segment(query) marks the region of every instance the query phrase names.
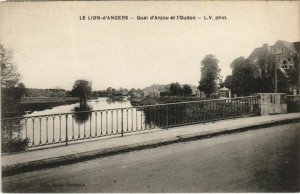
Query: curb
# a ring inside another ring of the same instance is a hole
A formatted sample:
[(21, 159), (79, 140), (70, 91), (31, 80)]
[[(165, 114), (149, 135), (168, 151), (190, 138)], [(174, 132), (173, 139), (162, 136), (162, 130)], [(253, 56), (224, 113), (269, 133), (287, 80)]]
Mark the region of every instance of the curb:
[(91, 151), (83, 153), (74, 154), (58, 157), (53, 158), (34, 161), (3, 167), (2, 168), (2, 177), (4, 177), (26, 172), (27, 172), (64, 165), (70, 164), (83, 161), (104, 157), (140, 150), (153, 148), (161, 146), (173, 144), (175, 143), (191, 141), (209, 138), (218, 136), (223, 135), (252, 130), (269, 127), (276, 125), (287, 124), (296, 122), (300, 122), (300, 117), (298, 118), (294, 118), (282, 120), (273, 120), (259, 124), (255, 124), (248, 126), (242, 127), (238, 127), (227, 129), (225, 128), (217, 132), (208, 132), (207, 134), (203, 134), (203, 132), (167, 138), (168, 139), (162, 139), (141, 143), (122, 146), (99, 150)]

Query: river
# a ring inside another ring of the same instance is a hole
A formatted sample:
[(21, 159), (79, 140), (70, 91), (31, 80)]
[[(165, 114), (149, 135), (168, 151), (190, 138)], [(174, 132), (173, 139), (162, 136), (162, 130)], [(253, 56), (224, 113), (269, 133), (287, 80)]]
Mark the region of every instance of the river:
[[(112, 100), (109, 98), (103, 97), (99, 97), (101, 98), (90, 100), (87, 103), (87, 104), (91, 109), (92, 110), (101, 110), (108, 109), (123, 108), (132, 107), (132, 106), (129, 100), (117, 101)], [(72, 104), (56, 106), (50, 109), (46, 109), (41, 111), (34, 111), (30, 113), (25, 114), (24, 116), (32, 116), (41, 115), (56, 114), (72, 112), (75, 112), (75, 108), (78, 107), (79, 107), (79, 103), (75, 103), (73, 104)]]
[(46, 144), (61, 143), (65, 143), (67, 138), (68, 141), (73, 141), (81, 139), (87, 139), (97, 137), (112, 135), (116, 135), (124, 133), (142, 130), (146, 128), (145, 120), (143, 111), (135, 108), (131, 104), (129, 100), (118, 101), (114, 101), (108, 98), (101, 98), (89, 100), (86, 106), (80, 108), (79, 103), (58, 106), (48, 109), (28, 112), (23, 115), (24, 118), (17, 120), (15, 119), (3, 121), (3, 125), (2, 136), (9, 142), (7, 145), (9, 150), (20, 149), (23, 147), (32, 147)]
[[(257, 115), (258, 111), (258, 107), (254, 100), (254, 97), (244, 99), (204, 101), (153, 106), (133, 107), (129, 100), (119, 101), (113, 101), (108, 98), (100, 98), (88, 101), (85, 106), (79, 106), (79, 103), (57, 106), (50, 109), (39, 110), (24, 114), (25, 118), (17, 119), (7, 119), (2, 121), (2, 146), (10, 152), (15, 151), (23, 150), (28, 147), (35, 147), (37, 146), (68, 142), (99, 137), (115, 135), (122, 135), (127, 133), (146, 130), (156, 128), (165, 128), (195, 123), (213, 121), (223, 119), (234, 118), (242, 116), (248, 116)], [(12, 147), (18, 150), (9, 149)]]

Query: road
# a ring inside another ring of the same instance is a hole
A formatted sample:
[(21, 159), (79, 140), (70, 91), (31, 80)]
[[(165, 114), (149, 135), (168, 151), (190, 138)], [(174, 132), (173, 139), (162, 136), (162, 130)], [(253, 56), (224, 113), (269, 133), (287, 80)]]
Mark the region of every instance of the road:
[(292, 124), (278, 126), (200, 140), (174, 144), (151, 149), (137, 151), (68, 165), (10, 176), (2, 179), (3, 192), (283, 192), (300, 192), (300, 123)]

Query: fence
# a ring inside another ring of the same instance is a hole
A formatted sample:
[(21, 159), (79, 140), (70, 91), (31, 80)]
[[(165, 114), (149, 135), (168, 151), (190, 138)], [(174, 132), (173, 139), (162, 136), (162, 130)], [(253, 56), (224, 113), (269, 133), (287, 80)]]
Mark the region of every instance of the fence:
[(300, 112), (300, 95), (287, 95), (287, 112), (289, 113), (296, 112)]
[(113, 109), (86, 111), (57, 114), (33, 116), (29, 117), (11, 118), (6, 118), (1, 120), (2, 128), (2, 141), (8, 145), (12, 146), (12, 142), (17, 142), (15, 146), (24, 148), (63, 143), (67, 145), (70, 142), (106, 136), (122, 135), (129, 133), (157, 128), (166, 128), (193, 124), (240, 117), (259, 115), (259, 100), (258, 96), (245, 97), (228, 99), (205, 100), (175, 103), (152, 105)]

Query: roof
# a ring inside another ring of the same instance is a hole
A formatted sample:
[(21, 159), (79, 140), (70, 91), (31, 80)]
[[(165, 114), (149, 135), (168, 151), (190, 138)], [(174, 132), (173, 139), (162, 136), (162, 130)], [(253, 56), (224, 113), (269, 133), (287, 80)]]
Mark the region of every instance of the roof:
[(269, 45), (265, 44), (262, 46), (254, 49), (248, 58), (248, 60), (255, 61), (256, 59), (265, 58), (268, 54), (268, 46)]
[(281, 42), (286, 48), (295, 53), (297, 53), (297, 51), (294, 44), (290, 42), (279, 40), (275, 43), (275, 44), (279, 42)]
[(221, 87), (223, 88), (219, 89), (219, 91), (229, 91), (231, 90), (225, 87)]
[[(269, 48), (268, 44), (263, 44), (262, 46), (254, 49), (250, 55), (249, 54), (248, 60), (255, 63), (258, 59), (262, 59), (266, 57), (269, 53)], [(284, 46), (288, 51), (295, 53), (300, 53), (300, 42), (289, 42), (281, 40), (277, 40), (274, 45), (270, 46), (272, 47), (276, 45), (276, 44), (280, 44)]]

